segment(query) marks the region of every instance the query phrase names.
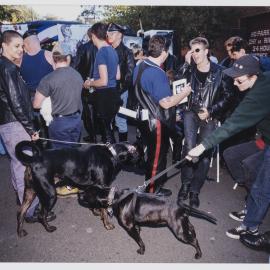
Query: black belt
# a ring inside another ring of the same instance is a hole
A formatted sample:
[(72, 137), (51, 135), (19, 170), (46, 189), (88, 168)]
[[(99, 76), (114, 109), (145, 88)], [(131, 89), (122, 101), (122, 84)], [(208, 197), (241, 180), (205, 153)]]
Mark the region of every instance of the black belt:
[(70, 114), (65, 115), (59, 114), (55, 114), (51, 115), (54, 117), (52, 118), (65, 117), (73, 116), (81, 112), (79, 111), (81, 110), (79, 110), (75, 112)]

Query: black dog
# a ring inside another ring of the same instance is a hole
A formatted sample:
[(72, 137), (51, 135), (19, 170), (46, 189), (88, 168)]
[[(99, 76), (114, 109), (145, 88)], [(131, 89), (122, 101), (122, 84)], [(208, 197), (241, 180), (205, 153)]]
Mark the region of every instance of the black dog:
[[(114, 178), (124, 164), (132, 162), (135, 163), (138, 161), (139, 157), (136, 147), (126, 142), (116, 144), (107, 146), (105, 145), (94, 145), (78, 148), (71, 148), (41, 151), (33, 142), (27, 141), (23, 141), (16, 145), (16, 155), (19, 160), (28, 167), (25, 172), (25, 193), (22, 205), (17, 217), (17, 234), (21, 237), (27, 234), (23, 227), (23, 223), (26, 212), (37, 194), (41, 205), (41, 212), (40, 221), (48, 232), (53, 232), (57, 228), (48, 224), (46, 220), (47, 214), (53, 207), (57, 199), (54, 178), (56, 175), (61, 179), (65, 179), (59, 185), (68, 184), (77, 187), (83, 190), (91, 185), (96, 184), (108, 187), (112, 182)], [(23, 151), (29, 148), (33, 151), (33, 156), (28, 155)], [(108, 230), (112, 228), (111, 224), (104, 224)]]
[(153, 194), (145, 193), (138, 193), (135, 191), (124, 190), (120, 191), (112, 192), (112, 189), (98, 186), (92, 186), (79, 195), (79, 200), (80, 204), (93, 208), (112, 208), (113, 215), (117, 218), (118, 222), (137, 243), (140, 248), (136, 251), (140, 254), (144, 254), (145, 250), (145, 246), (140, 236), (140, 225), (153, 226), (168, 226), (178, 240), (184, 243), (192, 245), (196, 250), (195, 258), (199, 259), (202, 254), (193, 225), (189, 221), (189, 215), (204, 219), (215, 224), (216, 224), (216, 219), (204, 212), (193, 208), (184, 204), (179, 205), (173, 204), (169, 204), (165, 198), (157, 196)]

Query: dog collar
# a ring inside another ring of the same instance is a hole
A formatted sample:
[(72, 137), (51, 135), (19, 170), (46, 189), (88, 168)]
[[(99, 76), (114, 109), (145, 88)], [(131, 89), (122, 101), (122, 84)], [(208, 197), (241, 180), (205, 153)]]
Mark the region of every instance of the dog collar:
[(112, 144), (108, 143), (106, 143), (106, 145), (111, 153), (112, 153), (113, 157), (116, 158), (117, 156), (117, 154)]

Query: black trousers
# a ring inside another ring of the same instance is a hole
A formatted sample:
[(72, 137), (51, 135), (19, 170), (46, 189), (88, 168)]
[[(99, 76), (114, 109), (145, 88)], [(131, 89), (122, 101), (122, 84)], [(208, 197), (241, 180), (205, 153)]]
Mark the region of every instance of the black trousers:
[(98, 125), (99, 125), (103, 143), (115, 143), (114, 133), (113, 132), (112, 123), (119, 109), (121, 102), (120, 96), (119, 93), (116, 88), (107, 88), (105, 89), (96, 89), (95, 105), (94, 105), (96, 112)]
[(258, 148), (254, 140), (241, 144), (236, 145), (228, 148), (223, 152), (223, 156), (227, 167), (234, 181), (240, 184), (244, 184), (248, 189), (250, 189), (257, 176), (259, 168), (263, 161), (263, 151)]
[[(166, 169), (167, 161), (167, 155), (169, 144), (169, 132), (166, 126), (158, 120), (154, 120), (156, 124), (155, 123), (155, 127), (150, 130), (149, 126), (148, 121), (145, 121), (140, 124), (139, 127), (141, 134), (147, 146), (147, 156), (146, 165), (145, 180), (148, 180), (156, 175), (160, 172)], [(150, 183), (147, 190), (150, 192), (154, 192), (157, 188), (161, 186), (165, 183), (167, 179), (167, 175), (165, 174), (153, 182)]]
[[(189, 151), (202, 141), (205, 138), (210, 134), (211, 134), (216, 127), (215, 121), (209, 120), (208, 122), (200, 120), (196, 113), (190, 111), (186, 111), (184, 115), (184, 128), (185, 140), (183, 150), (183, 157), (185, 157)], [(211, 154), (212, 156), (212, 149), (204, 153), (200, 158), (198, 162), (194, 164), (190, 162), (183, 166), (181, 172), (181, 179), (183, 184), (190, 184), (190, 191), (195, 193), (199, 193), (204, 183), (207, 176), (210, 164)]]
[(81, 96), (83, 108), (82, 113), (82, 118), (85, 129), (90, 137), (91, 142), (96, 143), (96, 124), (95, 126), (96, 117), (94, 108), (95, 98), (95, 92), (93, 93), (88, 93), (90, 92), (86, 89), (82, 89), (82, 93)]

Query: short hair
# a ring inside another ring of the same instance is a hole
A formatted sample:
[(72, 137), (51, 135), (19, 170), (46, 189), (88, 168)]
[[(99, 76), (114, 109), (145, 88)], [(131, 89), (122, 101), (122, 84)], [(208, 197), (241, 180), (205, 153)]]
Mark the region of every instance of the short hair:
[(251, 51), (251, 50), (250, 46), (246, 40), (242, 39), (236, 39), (232, 44), (231, 52), (233, 53), (234, 52), (238, 52), (242, 49), (244, 49), (246, 53), (250, 53)]
[(231, 44), (237, 40), (239, 40), (243, 39), (239, 36), (233, 36), (229, 38), (224, 42), (224, 46), (226, 46), (224, 47), (231, 46), (233, 45)]
[(90, 40), (91, 38), (91, 26), (87, 31), (87, 35), (89, 38)]
[(169, 48), (171, 41), (168, 39), (162, 36), (158, 35), (153, 35), (149, 41), (148, 50), (148, 55), (155, 58), (159, 57), (161, 55), (162, 51), (166, 51), (167, 52)]
[(58, 51), (54, 51), (52, 54), (53, 60), (55, 63), (61, 62), (65, 62), (69, 60), (67, 59), (71, 56), (70, 55), (66, 55), (60, 54), (62, 53)]
[(102, 40), (106, 40), (107, 34), (107, 24), (102, 23), (98, 22), (100, 23), (95, 23), (91, 28), (90, 32), (95, 35), (98, 39)]
[(133, 45), (132, 45), (131, 49), (133, 53), (134, 58), (135, 57), (142, 51), (143, 51), (142, 47), (140, 45), (136, 44), (135, 44)]
[(71, 26), (67, 24), (63, 24), (63, 26), (62, 24), (60, 28), (61, 30), (62, 35), (66, 29), (66, 28), (70, 28)]
[(7, 30), (3, 32), (1, 38), (1, 46), (2, 48), (2, 43), (4, 43), (9, 44), (13, 38), (17, 38), (18, 37), (22, 38), (22, 35), (19, 33), (13, 30)]
[(193, 45), (198, 44), (202, 44), (205, 48), (206, 49), (210, 48), (209, 47), (209, 43), (207, 39), (203, 37), (197, 37), (193, 39), (189, 42), (190, 49), (192, 46)]

